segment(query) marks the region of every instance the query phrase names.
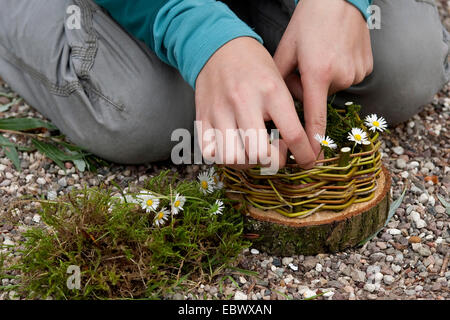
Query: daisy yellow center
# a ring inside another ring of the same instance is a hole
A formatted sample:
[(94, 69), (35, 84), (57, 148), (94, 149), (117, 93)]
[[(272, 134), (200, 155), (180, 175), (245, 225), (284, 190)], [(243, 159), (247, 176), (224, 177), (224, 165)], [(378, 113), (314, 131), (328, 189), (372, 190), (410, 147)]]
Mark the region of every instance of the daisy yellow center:
[(355, 134), (354, 136), (356, 140), (360, 141), (362, 138), (360, 134)]
[(157, 219), (160, 220), (164, 217), (164, 213), (162, 212), (161, 212), (157, 215)]
[(380, 123), (377, 121), (373, 121), (373, 125), (376, 127), (379, 127)]
[(201, 185), (203, 189), (207, 189), (208, 187), (208, 182), (207, 181), (203, 181), (202, 180)]
[(175, 201), (174, 205), (175, 207), (179, 207), (180, 203), (180, 201), (178, 200), (176, 201)]
[(148, 206), (152, 206), (153, 204), (153, 200), (152, 199), (148, 199), (150, 200), (146, 200), (148, 201), (146, 202)]
[(327, 145), (329, 144), (328, 141), (324, 140), (323, 139), (322, 144)]

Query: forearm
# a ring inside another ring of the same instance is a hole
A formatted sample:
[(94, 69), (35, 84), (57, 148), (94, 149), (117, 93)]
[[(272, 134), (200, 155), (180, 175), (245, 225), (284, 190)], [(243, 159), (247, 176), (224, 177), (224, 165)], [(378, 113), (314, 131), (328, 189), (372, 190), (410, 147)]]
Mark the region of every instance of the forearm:
[(263, 41), (254, 31), (243, 22), (223, 3), (213, 0), (157, 0), (153, 1), (141, 0), (130, 1), (122, 0), (94, 0), (100, 5), (107, 9), (115, 20), (129, 32), (149, 46), (161, 60), (178, 69), (186, 81), (194, 88), (198, 74), (212, 55), (227, 42), (238, 37), (249, 36), (254, 38), (261, 42)]

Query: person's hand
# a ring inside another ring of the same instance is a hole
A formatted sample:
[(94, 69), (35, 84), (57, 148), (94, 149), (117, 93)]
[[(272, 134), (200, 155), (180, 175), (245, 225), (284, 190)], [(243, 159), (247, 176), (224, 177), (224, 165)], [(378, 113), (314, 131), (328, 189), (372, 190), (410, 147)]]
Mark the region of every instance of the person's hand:
[[(269, 53), (261, 44), (251, 37), (240, 37), (229, 42), (216, 51), (206, 64), (198, 76), (195, 91), (197, 121), (201, 121), (203, 133), (208, 129), (216, 129), (220, 131), (225, 140), (227, 129), (258, 130), (266, 130), (265, 121), (273, 120), (282, 137), (277, 148), (269, 143), (269, 135), (259, 136), (260, 144), (266, 144), (268, 152), (261, 148), (248, 148), (252, 145), (247, 140), (243, 144), (242, 135), (238, 146), (233, 148), (232, 141), (226, 141), (222, 146), (217, 139), (214, 147), (210, 150), (211, 145), (204, 136), (197, 138), (202, 139), (203, 156), (209, 161), (214, 160), (230, 165), (236, 164), (240, 156), (244, 156), (247, 165), (252, 158), (259, 163), (267, 164), (272, 159), (278, 159), (280, 168), (285, 165), (288, 147), (300, 165), (311, 166), (315, 158), (314, 153), (305, 132), (302, 127), (295, 109), (293, 99)], [(238, 166), (242, 168), (248, 166)]]
[(316, 155), (320, 150), (320, 145), (314, 138), (315, 133), (325, 134), (326, 127), (327, 97), (334, 93), (348, 88), (363, 81), (365, 77), (371, 73), (373, 68), (373, 61), (369, 30), (363, 16), (359, 10), (345, 0), (302, 0), (298, 4), (275, 53), (274, 60), (293, 95), (303, 101), (307, 134)]

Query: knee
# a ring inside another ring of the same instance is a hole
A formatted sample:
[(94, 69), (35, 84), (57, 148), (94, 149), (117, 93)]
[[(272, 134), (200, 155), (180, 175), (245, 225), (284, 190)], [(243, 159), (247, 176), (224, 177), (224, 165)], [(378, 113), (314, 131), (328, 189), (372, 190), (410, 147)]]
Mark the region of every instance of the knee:
[(83, 130), (78, 130), (73, 141), (99, 157), (116, 163), (127, 164), (141, 164), (169, 159), (173, 145), (177, 142), (171, 142), (172, 131), (179, 128), (186, 128), (192, 132), (195, 118), (194, 96), (193, 91), (179, 76), (166, 78), (161, 77), (160, 82), (156, 85), (142, 79), (133, 82), (119, 88), (116, 96), (120, 96), (120, 109), (111, 107), (110, 103), (102, 99), (90, 99), (89, 103), (93, 104), (92, 108), (103, 111), (94, 113), (88, 117), (82, 126)]

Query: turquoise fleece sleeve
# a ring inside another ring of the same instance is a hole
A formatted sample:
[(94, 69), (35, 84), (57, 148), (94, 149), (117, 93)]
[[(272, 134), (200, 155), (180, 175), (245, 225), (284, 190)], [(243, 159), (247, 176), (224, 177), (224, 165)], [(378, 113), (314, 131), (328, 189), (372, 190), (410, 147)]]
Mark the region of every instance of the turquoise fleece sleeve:
[(194, 88), (198, 74), (209, 59), (221, 46), (236, 38), (246, 36), (252, 37), (262, 43), (261, 37), (242, 21), (223, 3), (215, 0), (136, 0), (132, 1), (122, 0), (93, 0), (98, 4), (107, 9), (111, 16), (129, 32), (149, 46), (161, 60), (178, 69), (185, 80)]
[[(368, 7), (371, 5), (372, 1), (373, 0), (347, 0), (348, 2), (352, 4), (361, 11), (361, 12), (366, 19), (366, 20), (369, 18), (370, 14), (368, 11)], [(297, 4), (299, 0), (294, 0), (296, 5), (298, 5)]]

